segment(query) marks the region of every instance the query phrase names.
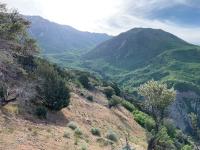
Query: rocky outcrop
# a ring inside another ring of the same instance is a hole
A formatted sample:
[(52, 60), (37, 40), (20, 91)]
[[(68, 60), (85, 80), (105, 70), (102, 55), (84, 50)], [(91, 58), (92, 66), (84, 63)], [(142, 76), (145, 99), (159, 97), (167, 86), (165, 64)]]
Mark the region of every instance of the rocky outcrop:
[(194, 112), (199, 118), (200, 116), (200, 96), (193, 92), (177, 92), (177, 95), (176, 100), (172, 105), (170, 108), (170, 119), (171, 117), (174, 121), (174, 124), (179, 128), (186, 132), (190, 132), (191, 130), (191, 121), (188, 115), (189, 114), (192, 112)]

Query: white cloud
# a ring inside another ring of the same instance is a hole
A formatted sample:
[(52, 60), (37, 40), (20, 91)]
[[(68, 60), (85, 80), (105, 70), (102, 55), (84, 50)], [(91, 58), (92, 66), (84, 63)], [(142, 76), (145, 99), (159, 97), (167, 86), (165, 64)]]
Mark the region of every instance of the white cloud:
[(53, 0), (1, 0), (6, 3), (11, 7), (19, 8), (17, 9), (22, 13), (28, 15), (39, 15), (52, 21), (62, 24), (70, 25), (80, 30), (88, 31), (93, 32), (103, 32), (116, 35), (117, 34), (125, 31), (134, 27), (142, 27), (159, 28), (172, 33), (182, 38), (187, 41), (197, 44), (200, 44), (200, 28), (196, 27), (196, 28), (185, 27), (181, 26), (169, 21), (151, 20), (144, 16), (155, 9), (162, 9), (167, 7), (169, 8), (178, 4), (187, 5), (192, 7), (199, 3), (199, 0), (175, 0), (171, 1), (167, 0), (111, 0)]

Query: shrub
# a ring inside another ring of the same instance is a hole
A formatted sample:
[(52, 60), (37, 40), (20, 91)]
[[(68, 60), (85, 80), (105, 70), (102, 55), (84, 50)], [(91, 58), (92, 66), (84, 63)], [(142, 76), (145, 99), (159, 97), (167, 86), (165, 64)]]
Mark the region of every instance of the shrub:
[(133, 112), (134, 120), (136, 120), (141, 126), (145, 128), (149, 131), (152, 131), (150, 130), (154, 129), (155, 125), (155, 120), (154, 122), (153, 118), (146, 114), (140, 111), (136, 110), (134, 111)]
[(82, 75), (79, 77), (79, 81), (83, 86), (84, 88), (89, 89), (90, 87), (89, 80), (87, 76), (86, 75)]
[(120, 89), (116, 83), (112, 83), (111, 86), (113, 88), (116, 95), (119, 96), (121, 95), (121, 90)]
[(88, 148), (86, 144), (84, 144), (83, 146), (82, 144), (81, 150), (88, 150)]
[(6, 86), (4, 86), (0, 84), (0, 98), (5, 98), (6, 92), (7, 91), (5, 87)]
[(93, 102), (93, 95), (92, 97), (91, 95), (87, 97), (87, 101), (88, 100), (92, 102)]
[(173, 120), (167, 119), (165, 119), (163, 123), (163, 124), (166, 128), (169, 136), (174, 138), (176, 135), (176, 127), (174, 125)]
[(43, 106), (39, 106), (41, 107), (37, 107), (35, 113), (40, 119), (45, 119), (47, 116), (47, 109)]
[(68, 106), (70, 101), (70, 92), (68, 88), (69, 87), (66, 87), (64, 79), (59, 75), (54, 66), (43, 60), (44, 61), (39, 62), (37, 70), (37, 72), (44, 80), (44, 81), (41, 88), (40, 87), (39, 92), (44, 98), (43, 104), (47, 107), (52, 110), (58, 111), (62, 109), (63, 108)]
[(101, 133), (99, 128), (92, 128), (91, 131), (92, 134), (96, 136), (101, 136)]
[(175, 149), (174, 143), (172, 139), (167, 133), (167, 129), (164, 127), (162, 127), (158, 132), (156, 135), (156, 139), (155, 143), (156, 141), (155, 149), (160, 149), (165, 148), (166, 150)]
[(112, 131), (109, 131), (106, 136), (106, 138), (114, 142), (117, 142), (118, 141), (118, 137), (116, 133)]
[(135, 110), (135, 106), (131, 103), (125, 100), (124, 99), (121, 103), (121, 105), (129, 111), (132, 112)]
[(115, 96), (111, 96), (113, 97), (109, 100), (108, 104), (109, 106), (109, 108), (118, 106), (121, 102), (123, 100), (119, 97), (114, 95)]
[(182, 147), (181, 150), (193, 150), (193, 147), (190, 145), (186, 145)]
[(70, 138), (70, 133), (66, 132), (65, 132), (63, 136), (65, 138)]
[(76, 128), (74, 134), (75, 132), (75, 135), (79, 136), (83, 135), (83, 133), (81, 129), (80, 128)]
[(105, 88), (104, 89), (104, 94), (105, 94), (107, 98), (111, 98), (113, 94), (114, 95), (115, 94), (114, 89), (111, 87), (107, 87)]
[(53, 77), (46, 80), (43, 88), (44, 88), (45, 101), (45, 105), (52, 110), (54, 110), (58, 111), (62, 109), (63, 108), (68, 106), (70, 101), (70, 92), (68, 88), (66, 87), (65, 82), (58, 77), (59, 78), (51, 76)]
[(74, 122), (72, 121), (68, 123), (67, 126), (73, 130), (76, 130), (74, 129), (78, 128), (77, 124)]

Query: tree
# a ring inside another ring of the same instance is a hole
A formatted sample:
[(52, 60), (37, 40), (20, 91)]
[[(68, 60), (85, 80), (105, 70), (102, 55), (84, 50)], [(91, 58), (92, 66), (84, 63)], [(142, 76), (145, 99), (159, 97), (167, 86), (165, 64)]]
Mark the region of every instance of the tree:
[(198, 125), (199, 124), (199, 120), (198, 116), (194, 113), (190, 113), (189, 116), (189, 117), (191, 121), (191, 125), (193, 132), (193, 133), (197, 140), (198, 139), (199, 141), (200, 137), (200, 129)]
[(163, 118), (164, 120), (166, 110), (170, 104), (174, 101), (176, 96), (176, 91), (175, 93), (174, 89), (168, 89), (166, 84), (163, 84), (159, 82), (152, 80), (142, 85), (138, 88), (138, 93), (145, 98), (145, 102), (144, 103), (147, 110), (152, 116), (154, 119), (156, 124), (155, 131), (155, 136), (151, 138), (150, 142), (149, 140), (148, 150), (150, 150), (154, 149), (156, 143), (159, 144), (159, 138), (158, 140), (159, 133), (163, 133), (164, 131), (161, 127), (163, 123)]
[(106, 97), (110, 99), (111, 97), (112, 99), (112, 97), (115, 93), (114, 89), (112, 87), (108, 86), (109, 87), (104, 88), (104, 93), (106, 96)]
[(115, 95), (111, 96), (113, 97), (108, 101), (109, 108), (113, 107), (117, 107), (122, 101), (123, 100), (119, 97)]
[(29, 36), (27, 32), (27, 30), (30, 24), (30, 22), (23, 18), (23, 16), (19, 14), (17, 10), (14, 9), (8, 10), (5, 4), (0, 3), (0, 39), (2, 39), (8, 41), (16, 42), (18, 46), (16, 48), (17, 52), (22, 55), (30, 55), (34, 54), (38, 52), (38, 48), (35, 41), (31, 38)]
[(152, 80), (142, 85), (138, 88), (138, 93), (145, 98), (145, 103), (144, 103), (147, 110), (152, 115), (156, 122), (156, 128), (158, 132), (158, 130), (160, 125), (162, 124), (166, 110), (170, 104), (174, 101), (176, 96), (176, 91), (175, 93), (174, 89), (168, 89), (166, 84), (163, 84), (153, 80)]
[(54, 66), (46, 61), (42, 60), (40, 61), (38, 61), (38, 66), (36, 72), (42, 79), (43, 81), (42, 87), (38, 90), (43, 99), (43, 104), (47, 107), (52, 110), (58, 111), (62, 109), (63, 108), (68, 106), (70, 101), (70, 92), (67, 86), (65, 81), (59, 74), (56, 70)]
[(87, 76), (85, 75), (81, 75), (79, 78), (80, 83), (82, 84), (84, 88), (89, 89), (90, 87), (89, 80)]

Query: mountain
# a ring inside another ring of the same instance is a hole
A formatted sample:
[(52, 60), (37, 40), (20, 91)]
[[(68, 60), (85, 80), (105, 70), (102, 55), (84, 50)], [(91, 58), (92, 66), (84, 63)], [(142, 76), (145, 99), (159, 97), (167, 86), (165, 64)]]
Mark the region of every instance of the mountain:
[(37, 39), (39, 43), (39, 45), (43, 51), (43, 53), (48, 54), (52, 53), (54, 54), (59, 53), (63, 53), (68, 51), (72, 51), (76, 52), (79, 51), (84, 52), (94, 47), (102, 42), (111, 38), (112, 37), (105, 34), (85, 32), (84, 32), (77, 30), (70, 26), (58, 24), (45, 19), (39, 16), (25, 16), (25, 18), (31, 22), (31, 26), (30, 27), (29, 32), (33, 38)]
[(188, 114), (193, 113), (200, 115), (199, 103), (200, 91), (200, 47), (195, 45), (190, 44), (171, 34), (161, 30), (141, 28), (135, 28), (111, 39), (102, 43), (88, 53), (84, 55), (84, 59), (82, 66), (99, 74), (106, 79), (110, 79), (118, 83), (123, 90), (128, 92), (137, 97), (137, 87), (146, 82), (152, 79), (166, 83), (170, 87), (177, 89), (177, 97), (175, 102), (170, 108), (170, 116), (174, 121), (174, 125), (187, 132), (192, 132), (191, 120)]
[(135, 28), (131, 30), (130, 30), (119, 35), (105, 42), (104, 42), (97, 46), (92, 50), (84, 56), (88, 59), (102, 59), (111, 64), (120, 68), (130, 69), (134, 69), (142, 66), (148, 64), (150, 60), (167, 50), (172, 49), (188, 46), (191, 45), (173, 35), (169, 33), (159, 29), (141, 28)]

